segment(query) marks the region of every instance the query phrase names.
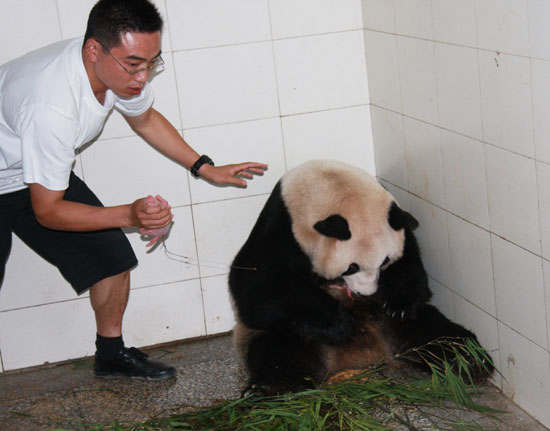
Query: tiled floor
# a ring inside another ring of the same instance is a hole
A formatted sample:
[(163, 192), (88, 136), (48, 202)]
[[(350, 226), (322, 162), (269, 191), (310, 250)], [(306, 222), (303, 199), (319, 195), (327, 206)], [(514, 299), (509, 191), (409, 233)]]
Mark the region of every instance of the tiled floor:
[[(73, 363), (39, 368), (32, 370), (0, 376), (0, 430), (19, 431), (39, 431), (60, 428), (72, 430), (83, 430), (83, 425), (102, 424), (113, 424), (115, 420), (128, 421), (140, 421), (173, 413), (183, 412), (191, 406), (204, 406), (217, 400), (238, 398), (245, 381), (245, 375), (235, 359), (231, 336), (221, 336), (213, 338), (188, 342), (149, 350), (150, 357), (175, 365), (178, 371), (177, 379), (163, 382), (149, 382), (129, 380), (97, 380), (92, 376), (91, 359)], [(507, 415), (500, 415), (501, 422), (491, 427), (500, 431), (547, 431), (543, 427), (490, 386), (482, 400), (484, 404), (509, 411)], [(422, 424), (422, 417), (417, 422)]]

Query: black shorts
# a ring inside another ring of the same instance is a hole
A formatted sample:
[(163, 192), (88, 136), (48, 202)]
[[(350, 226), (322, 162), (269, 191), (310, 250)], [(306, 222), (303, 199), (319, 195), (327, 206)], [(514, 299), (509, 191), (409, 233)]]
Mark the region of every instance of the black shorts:
[[(11, 232), (15, 233), (27, 245), (46, 260), (58, 268), (63, 276), (79, 294), (103, 279), (126, 271), (137, 265), (137, 259), (125, 234), (119, 228), (87, 232), (77, 232), (61, 231), (45, 228), (37, 222), (31, 205), (29, 188), (19, 191), (0, 195), (0, 284), (5, 271), (5, 266), (11, 247)], [(63, 199), (95, 206), (103, 206), (91, 190), (72, 172), (69, 185)]]

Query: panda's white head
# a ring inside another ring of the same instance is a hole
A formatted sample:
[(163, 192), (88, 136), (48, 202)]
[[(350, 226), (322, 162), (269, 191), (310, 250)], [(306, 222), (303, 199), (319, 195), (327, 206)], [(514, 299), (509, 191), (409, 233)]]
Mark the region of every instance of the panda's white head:
[(315, 272), (328, 280), (336, 279), (342, 277), (351, 291), (364, 295), (371, 295), (376, 293), (378, 286), (377, 281), (381, 271), (402, 257), (405, 239), (403, 219), (412, 224), (418, 223), (409, 214), (399, 209), (393, 197), (368, 173), (356, 167), (340, 162), (332, 161), (314, 160), (303, 164), (291, 170), (282, 178), (281, 185), (282, 197), (290, 215), (293, 235), (302, 249), (310, 259)]

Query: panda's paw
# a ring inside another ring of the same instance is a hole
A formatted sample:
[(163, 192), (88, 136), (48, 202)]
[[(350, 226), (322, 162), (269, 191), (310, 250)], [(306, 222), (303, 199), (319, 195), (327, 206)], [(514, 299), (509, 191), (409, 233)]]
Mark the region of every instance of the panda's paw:
[(241, 393), (241, 398), (248, 398), (252, 400), (262, 398), (268, 395), (271, 391), (269, 386), (266, 385), (250, 384), (246, 387), (245, 387)]
[(417, 297), (416, 298), (412, 292), (405, 294), (399, 294), (399, 292), (389, 291), (388, 289), (384, 289), (376, 294), (375, 299), (380, 308), (386, 315), (392, 319), (400, 321), (415, 319), (417, 314), (417, 311), (425, 301), (421, 296)]
[(392, 319), (397, 320), (404, 321), (416, 318), (416, 312), (417, 306), (400, 306), (396, 304), (392, 304), (387, 301), (384, 301), (381, 306), (383, 311), (386, 315)]
[(291, 391), (291, 388), (285, 386), (281, 384), (249, 384), (241, 393), (241, 398), (247, 398), (252, 401), (255, 401), (263, 398), (281, 395)]

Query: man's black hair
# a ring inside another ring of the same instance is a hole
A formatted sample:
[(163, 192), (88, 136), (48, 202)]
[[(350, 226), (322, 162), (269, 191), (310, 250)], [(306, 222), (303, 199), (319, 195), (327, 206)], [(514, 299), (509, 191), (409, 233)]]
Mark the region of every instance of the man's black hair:
[(93, 37), (100, 42), (108, 49), (119, 45), (121, 39), (121, 35), (127, 32), (152, 33), (157, 31), (161, 31), (163, 26), (163, 21), (156, 7), (148, 0), (99, 0), (92, 9), (89, 15), (86, 33), (85, 32), (84, 42)]

